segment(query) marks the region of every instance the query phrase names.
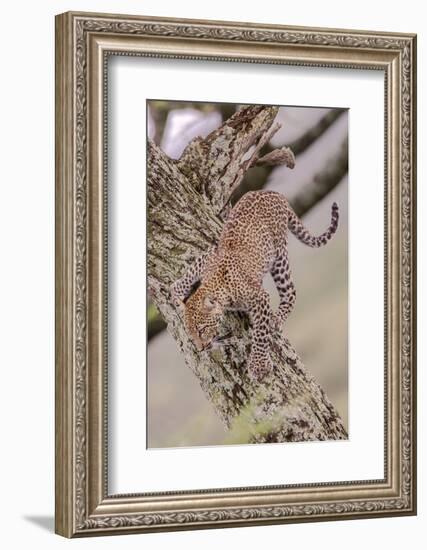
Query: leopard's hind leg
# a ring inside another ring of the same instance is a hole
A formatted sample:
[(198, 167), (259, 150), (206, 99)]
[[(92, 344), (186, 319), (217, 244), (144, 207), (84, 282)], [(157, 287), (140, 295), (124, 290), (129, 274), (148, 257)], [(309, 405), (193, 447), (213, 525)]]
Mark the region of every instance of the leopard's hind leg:
[(284, 245), (279, 251), (279, 253), (271, 269), (271, 273), (279, 294), (280, 300), (279, 308), (273, 317), (273, 328), (280, 330), (283, 326), (289, 315), (293, 309), (296, 301), (296, 291), (289, 265), (287, 249)]

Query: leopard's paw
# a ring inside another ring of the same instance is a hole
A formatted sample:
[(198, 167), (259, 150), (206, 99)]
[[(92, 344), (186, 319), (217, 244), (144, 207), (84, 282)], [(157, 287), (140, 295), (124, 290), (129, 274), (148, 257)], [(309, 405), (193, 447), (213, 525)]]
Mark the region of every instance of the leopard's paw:
[(270, 374), (273, 368), (273, 364), (269, 356), (261, 357), (253, 357), (249, 356), (248, 367), (249, 376), (254, 380), (258, 382), (262, 380), (266, 375)]
[(274, 313), (271, 319), (270, 325), (272, 333), (273, 332), (277, 332), (282, 333), (284, 325), (284, 322), (282, 318), (278, 313)]
[(176, 282), (170, 286), (170, 294), (171, 302), (179, 309), (183, 309), (184, 307), (184, 298), (186, 297), (181, 294), (183, 293), (179, 291), (179, 284), (180, 283)]

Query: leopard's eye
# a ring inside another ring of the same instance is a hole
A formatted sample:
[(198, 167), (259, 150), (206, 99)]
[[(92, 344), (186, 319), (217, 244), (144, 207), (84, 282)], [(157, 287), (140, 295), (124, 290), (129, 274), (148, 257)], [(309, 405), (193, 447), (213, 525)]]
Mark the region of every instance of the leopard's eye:
[(206, 296), (204, 299), (204, 304), (203, 304), (206, 311), (210, 311), (213, 310), (216, 304), (216, 303), (213, 297), (209, 296)]
[(204, 326), (199, 329), (199, 334), (201, 335), (205, 334), (208, 328), (207, 326)]

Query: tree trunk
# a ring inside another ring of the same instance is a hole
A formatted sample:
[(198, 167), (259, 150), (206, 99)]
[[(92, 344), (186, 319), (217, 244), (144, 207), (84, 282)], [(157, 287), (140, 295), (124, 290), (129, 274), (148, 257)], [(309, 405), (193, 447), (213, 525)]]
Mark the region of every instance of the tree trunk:
[[(274, 107), (250, 106), (239, 111), (205, 139), (197, 138), (190, 143), (178, 161), (169, 158), (150, 140), (148, 147), (148, 282), (150, 296), (163, 316), (189, 367), (197, 378), (207, 398), (223, 422), (241, 442), (272, 442), (337, 439), (346, 439), (347, 435), (340, 416), (324, 392), (304, 366), (289, 342), (280, 332), (271, 335), (271, 351), (275, 369), (260, 382), (254, 382), (248, 375), (246, 362), (250, 348), (250, 331), (247, 316), (239, 313), (227, 313), (224, 318), (224, 331), (233, 333), (233, 339), (215, 350), (198, 352), (184, 329), (182, 314), (170, 301), (169, 286), (180, 277), (194, 260), (217, 242), (230, 205), (230, 197), (241, 182), (246, 171), (259, 160), (259, 152), (278, 128), (273, 123), (278, 109)], [(285, 154), (282, 162), (289, 162)]]

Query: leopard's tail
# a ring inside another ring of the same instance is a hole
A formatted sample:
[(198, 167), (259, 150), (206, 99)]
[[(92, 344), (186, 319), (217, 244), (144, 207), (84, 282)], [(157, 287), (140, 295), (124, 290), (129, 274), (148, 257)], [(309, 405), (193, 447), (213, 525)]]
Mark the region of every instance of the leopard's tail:
[(332, 205), (331, 222), (328, 229), (324, 233), (317, 237), (313, 236), (309, 232), (304, 226), (301, 221), (293, 211), (294, 210), (289, 209), (290, 212), (288, 220), (288, 226), (291, 232), (303, 243), (311, 247), (320, 247), (326, 244), (337, 230), (339, 217), (338, 206), (335, 202)]

